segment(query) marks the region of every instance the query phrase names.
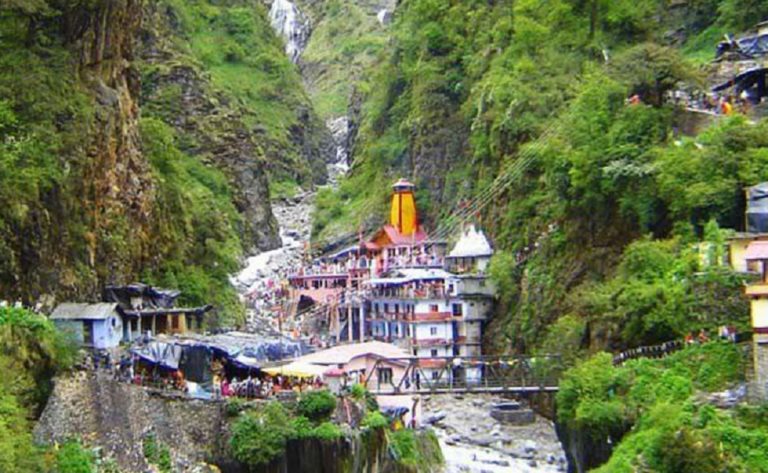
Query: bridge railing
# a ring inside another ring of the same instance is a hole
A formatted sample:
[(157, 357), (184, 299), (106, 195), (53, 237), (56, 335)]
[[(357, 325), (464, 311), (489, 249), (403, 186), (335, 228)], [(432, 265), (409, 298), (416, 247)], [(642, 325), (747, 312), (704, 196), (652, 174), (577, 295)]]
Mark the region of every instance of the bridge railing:
[(379, 358), (363, 378), (367, 388), (375, 393), (444, 392), (473, 391), (536, 391), (556, 389), (563, 369), (562, 361), (559, 355), (548, 355), (539, 357), (519, 356), (457, 356), (422, 358)]

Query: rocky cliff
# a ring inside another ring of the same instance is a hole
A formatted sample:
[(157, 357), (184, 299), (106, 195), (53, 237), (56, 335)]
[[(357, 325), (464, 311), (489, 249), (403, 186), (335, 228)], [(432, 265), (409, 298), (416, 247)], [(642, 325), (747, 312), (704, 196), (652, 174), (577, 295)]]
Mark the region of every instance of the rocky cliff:
[(326, 161), (335, 156), (333, 140), (305, 93), (296, 66), (290, 63), (260, 1), (242, 0), (224, 5), (170, 0), (120, 0), (90, 3), (44, 1), (31, 8), (0, 7), (4, 47), (0, 59), (0, 143), (3, 169), (18, 173), (0, 173), (0, 196), (5, 204), (0, 211), (0, 299), (20, 299), (49, 306), (66, 299), (97, 299), (104, 284), (140, 280), (182, 288), (186, 304), (212, 303), (220, 309), (217, 320), (234, 323), (243, 311), (227, 281), (243, 255), (279, 246), (278, 228), (270, 207), (270, 181), (278, 188), (311, 187), (326, 180)]
[(142, 78), (141, 98), (145, 115), (160, 117), (175, 129), (182, 138), (181, 150), (202, 161), (217, 166), (225, 171), (234, 190), (235, 204), (243, 216), (243, 239), (249, 252), (272, 249), (280, 245), (277, 224), (271, 212), (268, 182), (266, 170), (268, 165), (262, 144), (253, 128), (244, 123), (243, 113), (231, 97), (214, 89), (207, 74), (200, 64), (186, 58), (178, 46), (178, 39), (184, 35), (178, 17), (180, 13), (164, 2), (150, 1), (143, 7), (144, 19), (137, 37)]

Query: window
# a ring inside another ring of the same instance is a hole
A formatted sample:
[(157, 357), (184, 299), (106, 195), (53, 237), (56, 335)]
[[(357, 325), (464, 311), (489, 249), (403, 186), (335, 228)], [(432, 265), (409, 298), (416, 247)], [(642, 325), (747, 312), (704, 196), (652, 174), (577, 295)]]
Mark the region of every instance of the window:
[(486, 281), (483, 279), (482, 278), (479, 282), (479, 286), (481, 287), (485, 287), (486, 285)]
[(439, 306), (437, 305), (430, 305), (430, 312), (431, 312), (435, 313), (439, 311)]
[(462, 304), (456, 303), (452, 305), (452, 315), (455, 316), (462, 316)]
[(437, 335), (437, 327), (430, 327), (430, 335)]
[(389, 306), (386, 302), (383, 306), (383, 311), (386, 313), (390, 312), (389, 311)]
[(438, 356), (438, 350), (436, 349), (431, 349), (431, 350), (430, 354), (433, 358)]
[(111, 324), (113, 328), (117, 326), (117, 322), (116, 318), (112, 318), (111, 320)]
[(392, 383), (392, 369), (390, 368), (379, 368), (377, 369), (378, 373), (378, 378), (379, 382), (384, 383)]

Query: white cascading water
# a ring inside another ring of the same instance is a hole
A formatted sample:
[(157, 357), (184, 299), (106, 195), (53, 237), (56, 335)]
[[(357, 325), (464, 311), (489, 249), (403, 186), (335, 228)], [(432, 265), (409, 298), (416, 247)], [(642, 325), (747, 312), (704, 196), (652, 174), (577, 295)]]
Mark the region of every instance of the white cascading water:
[(292, 62), (297, 63), (306, 45), (309, 38), (310, 28), (309, 22), (293, 2), (286, 0), (274, 0), (271, 7), (269, 14), (271, 25), (275, 31), (279, 33), (285, 40), (286, 53)]

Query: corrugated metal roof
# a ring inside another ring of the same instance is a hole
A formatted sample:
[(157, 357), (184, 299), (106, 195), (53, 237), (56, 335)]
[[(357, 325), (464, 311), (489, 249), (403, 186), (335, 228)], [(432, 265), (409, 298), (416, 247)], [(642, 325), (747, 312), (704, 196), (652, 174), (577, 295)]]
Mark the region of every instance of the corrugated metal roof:
[(768, 241), (754, 241), (749, 244), (745, 255), (745, 259), (749, 261), (760, 260), (768, 260)]
[(118, 303), (97, 303), (93, 304), (83, 303), (62, 303), (56, 307), (49, 319), (58, 320), (102, 320), (107, 318), (111, 315), (116, 313)]

